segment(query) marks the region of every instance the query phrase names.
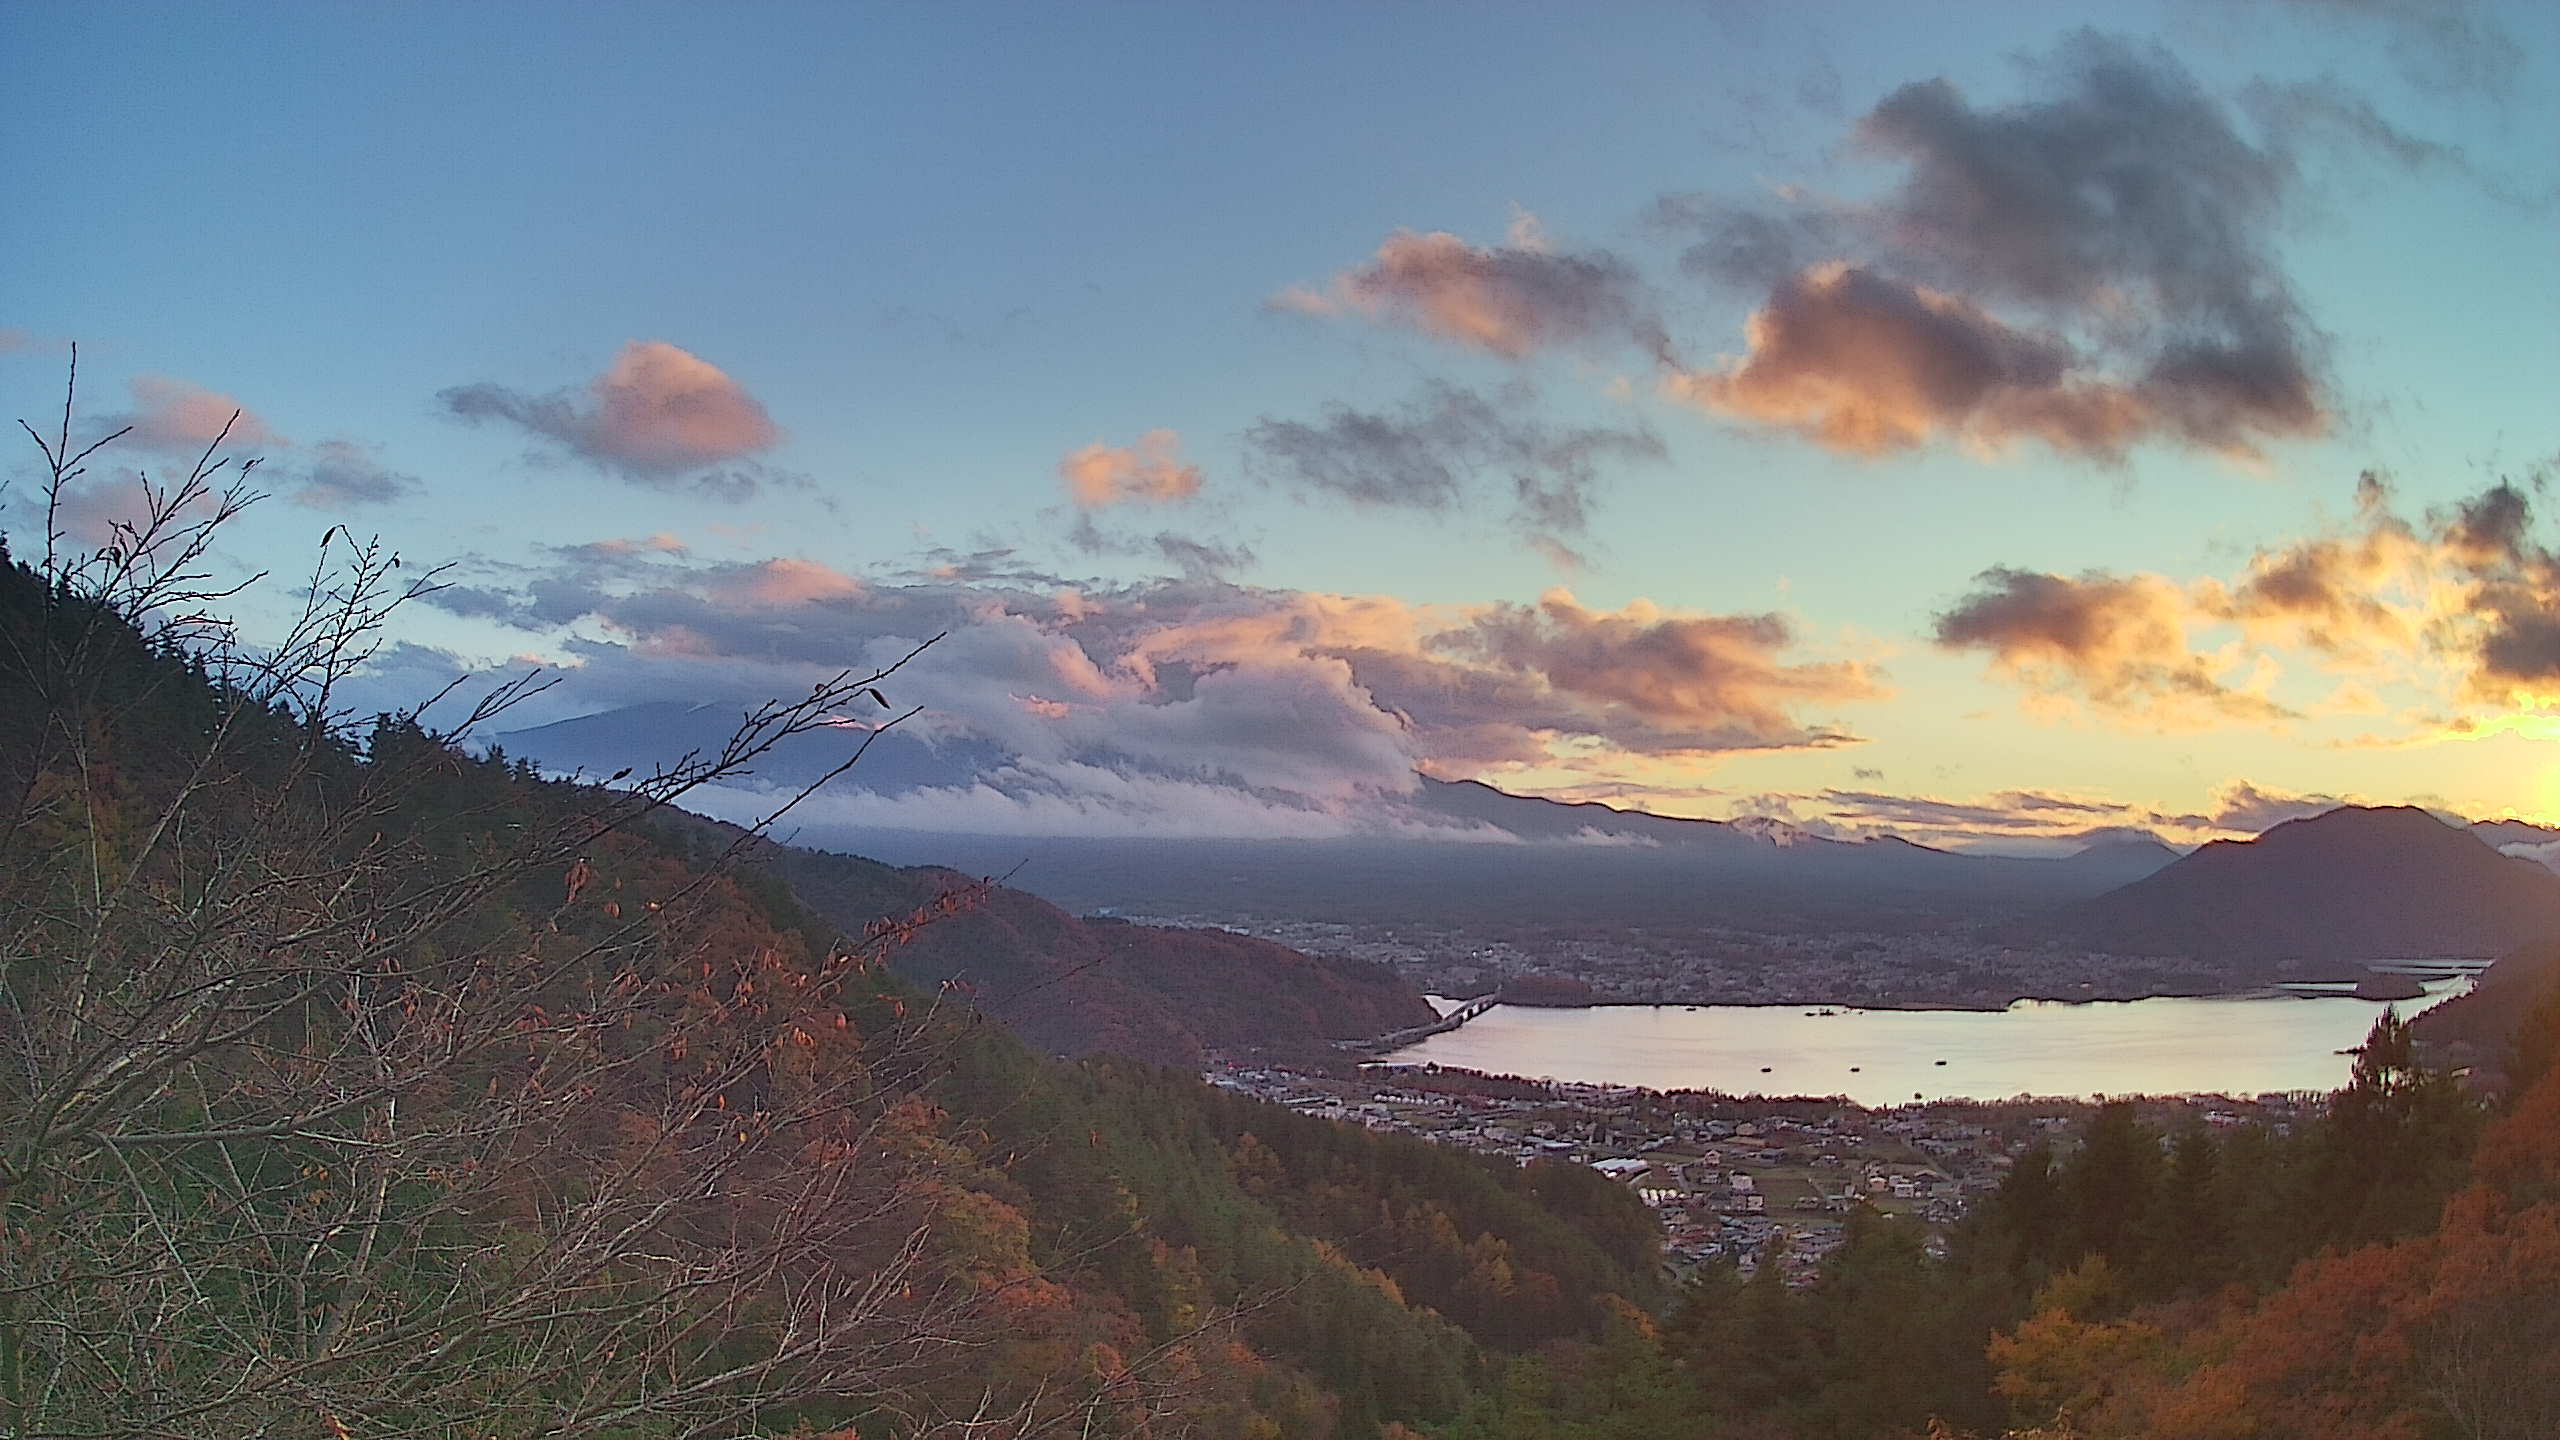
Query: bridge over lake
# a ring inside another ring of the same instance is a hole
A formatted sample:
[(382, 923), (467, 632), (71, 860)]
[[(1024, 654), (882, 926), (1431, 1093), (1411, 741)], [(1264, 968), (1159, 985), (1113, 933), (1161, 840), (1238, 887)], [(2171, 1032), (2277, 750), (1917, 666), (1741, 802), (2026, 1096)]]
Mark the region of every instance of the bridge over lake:
[(1493, 1008), (1500, 1001), (1497, 993), (1489, 993), (1466, 1002), (1429, 1023), (1396, 1031), (1374, 1039), (1338, 1042), (1342, 1049), (1360, 1052), (1384, 1053), (1417, 1043), (1423, 1039), (1457, 1029)]

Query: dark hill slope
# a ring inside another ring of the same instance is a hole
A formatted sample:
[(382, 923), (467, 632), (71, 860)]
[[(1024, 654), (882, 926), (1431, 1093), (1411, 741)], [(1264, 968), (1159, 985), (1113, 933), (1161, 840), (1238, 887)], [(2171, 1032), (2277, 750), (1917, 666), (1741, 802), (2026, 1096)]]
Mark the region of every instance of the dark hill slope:
[[(1436, 1018), (1420, 994), (1382, 967), (1351, 959), (1309, 956), (1281, 945), (1214, 929), (1170, 927), (1081, 918), (1026, 892), (995, 885), (973, 896), (960, 911), (925, 926), (891, 958), (899, 975), (931, 991), (949, 982), (1036, 1047), (1060, 1055), (1114, 1053), (1162, 1064), (1195, 1068), (1204, 1049), (1302, 1054), (1326, 1050), (1334, 1040), (1374, 1037)], [(852, 934), (930, 909), (947, 893), (979, 889), (970, 876), (937, 867), (898, 868), (851, 856), (770, 844), (758, 858), (826, 920)], [(735, 830), (701, 822), (726, 838)]]
[(2275, 827), (2253, 841), (2217, 841), (2135, 883), (2055, 912), (2041, 927), (2053, 936), (2094, 949), (2137, 954), (2174, 954), (2230, 962), (2240, 973), (2301, 974), (2323, 962), (2431, 956), (2492, 957), (2560, 932), (2560, 877), (2533, 863), (2500, 855), (2477, 839), (2413, 807), (2347, 807)]
[(2472, 1064), (2491, 1071), (2503, 1070), (2511, 1043), (2536, 1009), (2560, 996), (2560, 937), (2535, 943), (2500, 957), (2481, 977), (2475, 988), (2432, 1007), (2413, 1019), (2412, 1030), (2417, 1039), (2441, 1051), (2437, 1058), (2451, 1064)]

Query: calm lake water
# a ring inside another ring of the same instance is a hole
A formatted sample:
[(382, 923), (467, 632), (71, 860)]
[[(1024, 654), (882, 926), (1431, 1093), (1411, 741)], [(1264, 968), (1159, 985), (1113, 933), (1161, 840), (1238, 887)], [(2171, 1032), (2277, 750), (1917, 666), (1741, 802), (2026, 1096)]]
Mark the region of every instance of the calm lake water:
[[(2337, 1051), (2359, 1044), (2384, 1005), (2343, 996), (2265, 995), (2079, 1003), (2023, 1001), (2002, 1012), (1843, 1009), (1817, 1016), (1815, 1006), (1608, 1006), (1574, 1010), (1499, 1006), (1467, 1024), (1382, 1058), (1392, 1063), (1422, 1062), (1556, 1080), (1778, 1095), (1840, 1095), (1873, 1107), (1928, 1099), (2193, 1093), (2238, 1095), (2336, 1088), (2349, 1078), (2352, 1058)], [(2405, 1016), (2468, 982), (2429, 982), (2430, 999), (2400, 1004)]]

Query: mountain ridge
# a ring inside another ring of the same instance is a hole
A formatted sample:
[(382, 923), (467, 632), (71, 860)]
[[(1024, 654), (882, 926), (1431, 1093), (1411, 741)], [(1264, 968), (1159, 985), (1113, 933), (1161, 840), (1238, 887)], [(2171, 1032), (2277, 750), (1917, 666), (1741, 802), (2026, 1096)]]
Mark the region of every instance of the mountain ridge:
[(2357, 961), (2431, 956), (2491, 958), (2560, 929), (2560, 877), (2530, 860), (2501, 855), (2472, 836), (2415, 807), (2344, 807), (2277, 825), (2253, 840), (2217, 840), (2141, 879), (2061, 909), (2036, 924), (2055, 937), (2129, 954), (2183, 954), (2286, 975), (2322, 961)]

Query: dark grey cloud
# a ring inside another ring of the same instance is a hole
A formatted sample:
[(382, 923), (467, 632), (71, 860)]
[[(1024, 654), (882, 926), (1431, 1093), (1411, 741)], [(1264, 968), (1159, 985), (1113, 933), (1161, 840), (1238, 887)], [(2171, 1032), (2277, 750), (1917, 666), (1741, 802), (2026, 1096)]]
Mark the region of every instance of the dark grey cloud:
[(2473, 0), (2281, 0), (2299, 15), (2328, 25), (2347, 20), (2372, 24), (2386, 33), (2395, 59), (2410, 82), (2426, 90), (2501, 98), (2511, 92), (2523, 66), (2523, 47), (2489, 9)]
[(1677, 265), (1689, 277), (1716, 285), (1767, 289), (1821, 259), (1842, 254), (1863, 235), (1851, 214), (1806, 206), (1775, 211), (1757, 203), (1742, 204), (1710, 194), (1694, 193), (1661, 197), (1649, 220), (1654, 230), (1686, 241)]
[(1250, 545), (1228, 544), (1171, 530), (1121, 530), (1098, 522), (1091, 511), (1080, 512), (1065, 536), (1070, 547), (1083, 554), (1094, 556), (1125, 556), (1151, 558), (1171, 567), (1174, 573), (1193, 579), (1223, 579), (1250, 568), (1257, 558)]
[(296, 504), (333, 511), (386, 504), (419, 491), (422, 485), (416, 476), (389, 469), (374, 451), (346, 440), (330, 440), (313, 447), (308, 459), (297, 470), (287, 470), (298, 479), (292, 498)]
[(2143, 381), (2179, 400), (2190, 439), (2227, 445), (2253, 432), (2301, 434), (2320, 418), (2311, 343), (2289, 280), (2272, 254), (2273, 235), (2298, 182), (2291, 158), (2242, 137), (2229, 114), (2167, 52), (2082, 32), (2041, 67), (2050, 98), (1980, 109), (1944, 80), (1905, 86), (1881, 102), (1859, 126), (1862, 143), (1910, 167), (1884, 218), (1904, 259), (1978, 297), (2013, 300), (2086, 325), (2098, 336), (2152, 354)]
[[(2157, 439), (2246, 455), (2271, 440), (2319, 434), (2330, 421), (2318, 331), (2308, 322), (2274, 246), (2301, 190), (2297, 163), (2282, 144), (2243, 135), (2234, 116), (2166, 52), (2082, 31), (2032, 66), (2033, 98), (1984, 107), (1944, 79), (1907, 84), (1884, 98), (1855, 127), (1860, 148), (1902, 166), (1901, 182), (1880, 202), (1731, 203), (1692, 195), (1666, 205), (1660, 218), (1695, 235), (1683, 268), (1709, 279), (1771, 286), (1771, 304), (1753, 321), (1752, 354), (1727, 372), (1679, 377), (1674, 392), (1747, 419), (1783, 424), (1862, 453), (1918, 443), (1940, 433), (1996, 443), (2021, 436), (2109, 460), (2134, 440)], [(1922, 318), (1942, 331), (1959, 317), (1967, 334), (2030, 346), (2039, 363), (2021, 382), (2002, 368), (1993, 406), (1912, 405), (1914, 380), (1939, 352), (1958, 357), (1983, 348), (1920, 347)], [(1766, 351), (1819, 319), (1845, 342), (1780, 358)], [(1859, 419), (1876, 408), (1927, 422), (1878, 433)], [(1879, 337), (1898, 342), (1884, 365), (1865, 342)], [(1787, 404), (1770, 404), (1772, 370), (1784, 382)]]
[(1435, 381), (1413, 401), (1393, 411), (1331, 406), (1314, 422), (1266, 417), (1247, 431), (1248, 467), (1258, 478), (1284, 489), (1368, 505), (1439, 513), (1509, 502), (1511, 527), (1530, 539), (1560, 545), (1585, 532), (1596, 492), (1611, 466), (1664, 463), (1669, 455), (1659, 436), (1639, 423), (1621, 427), (1555, 425), (1536, 416), (1531, 392), (1515, 387), (1497, 397)]
[(1150, 537), (1149, 543), (1157, 555), (1181, 574), (1190, 578), (1222, 578), (1252, 567), (1258, 558), (1250, 546), (1239, 544), (1230, 545), (1162, 530)]
[(984, 542), (978, 548), (964, 551), (941, 546), (926, 551), (916, 565), (897, 572), (899, 579), (953, 583), (999, 583), (1018, 586), (1055, 586), (1070, 583), (1065, 577), (1026, 561), (1016, 547)]

